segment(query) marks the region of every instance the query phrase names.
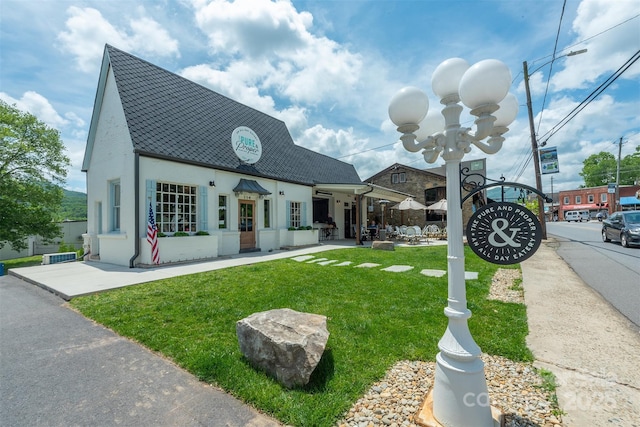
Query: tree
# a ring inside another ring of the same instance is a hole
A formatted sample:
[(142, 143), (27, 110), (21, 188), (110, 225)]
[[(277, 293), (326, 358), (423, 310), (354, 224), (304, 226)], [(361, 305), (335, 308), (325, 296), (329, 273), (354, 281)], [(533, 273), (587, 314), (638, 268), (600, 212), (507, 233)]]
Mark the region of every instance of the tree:
[(621, 159), (620, 174), (620, 184), (627, 185), (631, 185), (635, 184), (640, 183), (640, 146), (636, 146), (634, 153), (628, 155)]
[(0, 249), (9, 242), (14, 250), (27, 249), (25, 238), (32, 235), (42, 236), (46, 240), (61, 236), (60, 228), (54, 221), (57, 217), (63, 195), (61, 185), (65, 182), (70, 160), (64, 153), (64, 147), (58, 131), (49, 127), (32, 115), (0, 101)]
[[(592, 155), (583, 161), (583, 168), (580, 174), (584, 179), (586, 187), (592, 187), (603, 186), (616, 181), (617, 171), (617, 160), (615, 156), (607, 151)], [(633, 185), (640, 180), (640, 146), (637, 146), (635, 152), (622, 158), (620, 162), (620, 185)]]
[(611, 182), (615, 182), (616, 175), (617, 163), (615, 156), (608, 152), (599, 152), (601, 153), (591, 155), (583, 161), (583, 168), (579, 175), (583, 177), (586, 187), (596, 187), (606, 185)]

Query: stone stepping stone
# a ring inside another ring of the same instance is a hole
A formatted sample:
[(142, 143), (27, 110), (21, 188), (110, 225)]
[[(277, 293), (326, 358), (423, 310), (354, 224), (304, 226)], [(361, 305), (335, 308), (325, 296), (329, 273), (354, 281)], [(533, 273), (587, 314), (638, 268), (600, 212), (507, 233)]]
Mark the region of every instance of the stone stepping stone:
[(299, 256), (291, 258), (293, 260), (299, 262), (303, 262), (314, 258), (314, 256), (310, 255), (301, 255), (303, 256)]
[(338, 264), (334, 264), (333, 266), (348, 266), (352, 264), (352, 261), (346, 261), (342, 262)]
[(441, 277), (448, 273), (446, 272), (448, 271), (442, 270), (425, 269), (420, 272), (420, 273), (426, 276), (435, 277)]
[[(422, 274), (426, 276), (437, 277), (441, 277), (448, 273), (444, 270), (435, 270), (425, 269), (421, 271), (421, 275)], [(465, 280), (477, 280), (478, 278), (478, 272), (471, 272), (465, 271)]]
[(329, 265), (338, 261), (339, 260), (329, 260), (325, 261), (319, 262), (316, 264), (322, 265), (324, 266)]
[(355, 268), (372, 268), (380, 266), (382, 264), (370, 263), (365, 263), (355, 266)]
[(382, 269), (382, 271), (397, 272), (403, 272), (411, 270), (415, 267), (411, 266), (405, 265), (392, 265), (392, 266)]
[(314, 259), (307, 262), (308, 263), (318, 263), (323, 261), (327, 261), (329, 259), (325, 258), (316, 258), (318, 259)]

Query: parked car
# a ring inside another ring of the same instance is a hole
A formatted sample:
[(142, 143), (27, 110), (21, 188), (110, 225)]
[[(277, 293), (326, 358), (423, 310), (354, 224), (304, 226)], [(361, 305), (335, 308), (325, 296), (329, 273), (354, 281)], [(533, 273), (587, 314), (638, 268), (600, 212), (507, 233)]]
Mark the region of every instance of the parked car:
[(575, 221), (576, 222), (588, 221), (590, 220), (590, 216), (589, 211), (585, 210), (578, 210), (574, 211), (569, 211), (565, 213), (564, 218), (567, 222)]
[(614, 213), (608, 218), (603, 220), (602, 231), (602, 238), (604, 242), (608, 242), (612, 240), (619, 241), (623, 247), (628, 247), (631, 245), (640, 245), (640, 210), (635, 210), (631, 211), (619, 211)]

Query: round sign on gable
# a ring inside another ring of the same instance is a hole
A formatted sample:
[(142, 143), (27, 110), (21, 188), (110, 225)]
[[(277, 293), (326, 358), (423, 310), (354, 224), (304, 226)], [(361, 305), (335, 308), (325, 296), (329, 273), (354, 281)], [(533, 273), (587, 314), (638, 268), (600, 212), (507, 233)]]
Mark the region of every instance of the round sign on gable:
[(542, 239), (542, 235), (540, 223), (537, 218), (528, 208), (514, 203), (500, 202), (483, 206), (474, 213), (467, 224), (466, 232), (468, 245), (481, 258), (492, 263), (504, 265), (522, 262), (534, 254), (539, 247)]
[(261, 158), (262, 150), (261, 144), (259, 138), (253, 130), (245, 126), (240, 126), (233, 130), (231, 140), (233, 149), (238, 158), (242, 161), (249, 164), (254, 164)]

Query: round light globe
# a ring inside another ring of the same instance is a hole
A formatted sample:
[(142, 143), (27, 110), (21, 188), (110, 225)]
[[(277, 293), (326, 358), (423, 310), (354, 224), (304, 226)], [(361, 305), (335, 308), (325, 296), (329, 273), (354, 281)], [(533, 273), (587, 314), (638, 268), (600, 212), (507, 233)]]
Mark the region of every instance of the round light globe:
[(518, 111), (518, 102), (516, 96), (512, 93), (508, 93), (502, 101), (498, 104), (500, 108), (492, 115), (497, 118), (493, 126), (501, 126), (508, 127), (515, 119), (517, 115)]
[(460, 81), (459, 92), (461, 101), (468, 107), (473, 109), (486, 104), (497, 104), (507, 95), (511, 82), (511, 74), (509, 69), (505, 64), (498, 60), (492, 59), (487, 59), (479, 62), (473, 65), (465, 72)]
[(393, 96), (390, 102), (388, 110), (389, 116), (394, 124), (399, 127), (405, 124), (419, 124), (428, 112), (429, 102), (427, 95), (422, 91), (415, 87), (404, 87)]
[(451, 58), (442, 62), (434, 71), (431, 82), (433, 91), (435, 95), (442, 99), (450, 95), (458, 94), (460, 80), (469, 67), (469, 64), (464, 59), (458, 58)]
[(415, 133), (417, 142), (422, 142), (435, 133), (439, 132), (444, 130), (445, 125), (445, 121), (444, 117), (440, 111), (436, 110), (429, 110), (427, 114), (423, 120), (419, 124), (419, 128)]

